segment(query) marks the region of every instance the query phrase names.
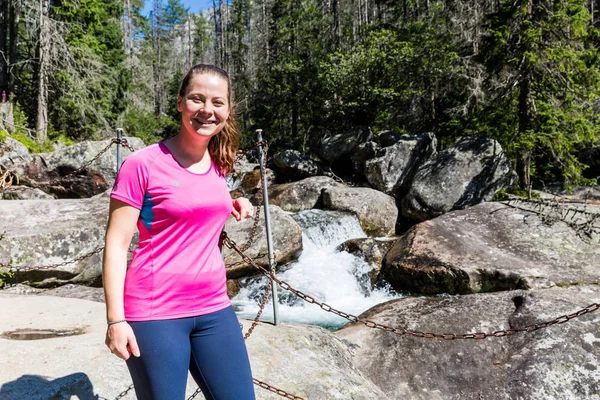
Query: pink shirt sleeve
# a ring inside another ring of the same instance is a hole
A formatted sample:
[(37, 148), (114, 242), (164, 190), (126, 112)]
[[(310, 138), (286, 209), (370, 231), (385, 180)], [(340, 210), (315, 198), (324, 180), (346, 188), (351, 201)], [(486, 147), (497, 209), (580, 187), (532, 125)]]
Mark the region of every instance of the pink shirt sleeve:
[(123, 162), (116, 179), (110, 197), (124, 202), (138, 209), (142, 208), (144, 197), (146, 193), (148, 178), (148, 173), (147, 166), (142, 161), (143, 157), (136, 157), (135, 154), (130, 156)]

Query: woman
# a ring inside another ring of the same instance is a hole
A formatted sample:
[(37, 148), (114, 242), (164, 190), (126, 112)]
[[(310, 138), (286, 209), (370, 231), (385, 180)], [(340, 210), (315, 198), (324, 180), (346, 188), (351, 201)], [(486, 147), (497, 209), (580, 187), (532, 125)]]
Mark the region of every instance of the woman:
[[(103, 279), (106, 298), (108, 326), (105, 343), (113, 353), (127, 362), (138, 400), (165, 400), (184, 399), (188, 368), (207, 399), (226, 400), (255, 399), (249, 360), (238, 322), (227, 295), (225, 268), (218, 246), (219, 236), (230, 213), (238, 220), (252, 216), (253, 208), (247, 199), (231, 200), (224, 177), (232, 168), (239, 141), (239, 135), (231, 110), (231, 85), (227, 73), (218, 67), (203, 64), (192, 67), (182, 82), (176, 105), (182, 117), (180, 130), (177, 135), (134, 153), (125, 160), (112, 190), (103, 266)], [(129, 268), (126, 267), (128, 247), (137, 225), (140, 239)]]

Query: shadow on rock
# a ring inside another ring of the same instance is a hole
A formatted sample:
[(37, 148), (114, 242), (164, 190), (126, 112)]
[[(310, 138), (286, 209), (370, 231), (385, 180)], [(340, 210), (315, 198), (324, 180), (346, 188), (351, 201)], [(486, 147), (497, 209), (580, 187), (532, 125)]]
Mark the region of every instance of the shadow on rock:
[(0, 385), (0, 399), (5, 400), (61, 400), (65, 399), (96, 400), (100, 398), (93, 393), (93, 386), (88, 376), (83, 373), (76, 373), (52, 380), (48, 380), (42, 376), (36, 375), (24, 375), (16, 380)]

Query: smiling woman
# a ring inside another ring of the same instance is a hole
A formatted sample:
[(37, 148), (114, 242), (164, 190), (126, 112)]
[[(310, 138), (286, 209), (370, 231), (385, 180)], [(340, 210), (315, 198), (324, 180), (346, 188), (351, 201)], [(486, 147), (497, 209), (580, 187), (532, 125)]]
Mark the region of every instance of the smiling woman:
[[(124, 161), (112, 191), (103, 267), (108, 323), (106, 344), (113, 353), (127, 362), (138, 398), (152, 400), (184, 399), (188, 369), (207, 399), (254, 400), (254, 392), (249, 360), (239, 325), (227, 294), (225, 266), (218, 246), (220, 234), (230, 213), (237, 221), (253, 216), (253, 208), (247, 199), (231, 199), (224, 177), (232, 168), (239, 141), (239, 133), (231, 111), (231, 87), (228, 74), (220, 68), (210, 65), (199, 64), (191, 68), (182, 82), (176, 107), (181, 114), (181, 126), (177, 135), (134, 153)], [(136, 226), (139, 232), (139, 242), (130, 265), (126, 266), (127, 250)]]

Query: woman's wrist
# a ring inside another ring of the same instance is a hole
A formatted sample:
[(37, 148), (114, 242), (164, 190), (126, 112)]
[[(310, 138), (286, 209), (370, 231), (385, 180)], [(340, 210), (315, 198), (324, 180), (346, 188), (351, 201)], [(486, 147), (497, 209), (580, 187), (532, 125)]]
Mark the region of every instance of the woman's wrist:
[(108, 321), (107, 320), (107, 325), (109, 326), (125, 322), (127, 321), (124, 319), (120, 319), (122, 320)]

